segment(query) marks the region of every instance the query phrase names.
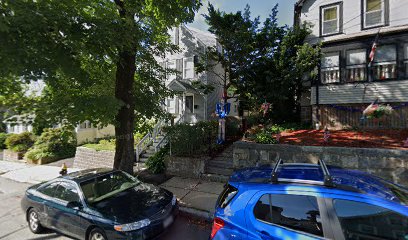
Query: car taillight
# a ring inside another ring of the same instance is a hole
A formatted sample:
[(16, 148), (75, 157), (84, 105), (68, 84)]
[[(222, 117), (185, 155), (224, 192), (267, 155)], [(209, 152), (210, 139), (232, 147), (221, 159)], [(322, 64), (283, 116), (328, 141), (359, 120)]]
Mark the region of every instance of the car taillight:
[(214, 217), (213, 223), (211, 235), (211, 239), (213, 239), (217, 232), (224, 227), (225, 223), (224, 224), (224, 220), (221, 219), (216, 217), (215, 219)]

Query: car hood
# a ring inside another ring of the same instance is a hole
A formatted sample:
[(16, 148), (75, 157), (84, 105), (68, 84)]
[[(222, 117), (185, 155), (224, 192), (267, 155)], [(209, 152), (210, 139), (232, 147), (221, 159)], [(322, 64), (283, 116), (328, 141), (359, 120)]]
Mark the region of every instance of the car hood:
[(139, 220), (148, 218), (162, 210), (166, 206), (171, 203), (173, 195), (172, 193), (166, 190), (150, 184), (143, 184), (143, 183), (131, 188), (116, 194), (113, 196), (99, 202), (94, 203), (89, 206), (105, 217), (119, 224), (124, 224), (139, 221)]

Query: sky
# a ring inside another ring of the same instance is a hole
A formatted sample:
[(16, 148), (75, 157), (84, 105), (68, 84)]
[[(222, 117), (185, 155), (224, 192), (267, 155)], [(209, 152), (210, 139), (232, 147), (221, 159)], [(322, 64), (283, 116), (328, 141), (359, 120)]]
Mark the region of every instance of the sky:
[(243, 11), (247, 3), (250, 7), (252, 19), (259, 15), (262, 23), (268, 15), (271, 13), (271, 9), (278, 3), (278, 20), (280, 25), (292, 25), (293, 23), (294, 5), (297, 0), (202, 0), (203, 5), (196, 16), (194, 22), (188, 25), (196, 28), (206, 31), (208, 30), (208, 26), (201, 15), (207, 13), (208, 2), (211, 2), (214, 6), (222, 11), (227, 12), (232, 12)]

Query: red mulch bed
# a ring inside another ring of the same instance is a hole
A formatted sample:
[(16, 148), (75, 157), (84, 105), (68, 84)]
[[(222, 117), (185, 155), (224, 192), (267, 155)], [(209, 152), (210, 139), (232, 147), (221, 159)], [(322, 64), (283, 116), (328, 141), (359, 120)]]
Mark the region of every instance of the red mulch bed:
[(377, 130), (355, 131), (340, 130), (336, 131), (330, 131), (330, 138), (328, 143), (324, 142), (323, 138), (324, 134), (324, 130), (301, 130), (290, 132), (283, 132), (281, 135), (280, 143), (285, 144), (312, 146), (329, 146), (346, 147), (369, 148), (378, 148), (401, 149), (408, 150), (404, 145), (408, 138), (408, 129), (406, 130)]

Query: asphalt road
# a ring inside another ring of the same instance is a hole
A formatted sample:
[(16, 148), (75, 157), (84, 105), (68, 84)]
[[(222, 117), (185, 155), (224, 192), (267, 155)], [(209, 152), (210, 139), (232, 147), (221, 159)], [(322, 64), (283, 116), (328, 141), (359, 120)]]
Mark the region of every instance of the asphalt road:
[[(26, 188), (30, 186), (30, 184), (20, 183), (0, 177), (0, 239), (19, 240), (27, 239), (28, 240), (52, 240), (50, 239), (66, 240), (73, 239), (54, 232), (50, 231), (38, 235), (31, 233), (25, 220), (25, 217), (20, 207), (20, 201)], [(189, 240), (208, 240), (211, 231), (210, 226), (183, 216), (179, 216), (171, 227), (163, 236), (160, 240), (174, 240), (178, 239)]]

